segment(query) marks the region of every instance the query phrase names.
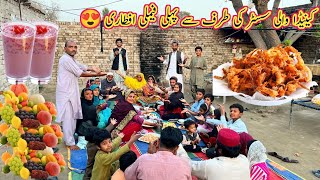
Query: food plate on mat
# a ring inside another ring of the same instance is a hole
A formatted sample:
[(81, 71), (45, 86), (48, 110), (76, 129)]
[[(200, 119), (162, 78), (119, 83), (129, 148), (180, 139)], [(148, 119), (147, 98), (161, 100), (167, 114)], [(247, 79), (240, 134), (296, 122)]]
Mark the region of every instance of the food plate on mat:
[(179, 124), (183, 125), (186, 120), (184, 119), (180, 119), (176, 122)]
[(178, 127), (174, 124), (176, 123), (170, 122), (165, 122), (167, 123), (163, 123), (163, 128), (162, 129), (166, 128), (167, 127), (171, 127), (176, 128)]
[[(148, 120), (143, 120), (150, 123), (157, 123), (157, 121), (150, 119), (146, 119)], [(143, 124), (142, 127), (151, 128), (152, 128), (156, 126)]]
[(177, 122), (179, 120), (177, 119), (169, 119), (168, 122)]
[(160, 135), (156, 133), (148, 133), (146, 134), (138, 139), (138, 140), (142, 142), (149, 143), (154, 141), (158, 139), (159, 137), (160, 139)]
[(148, 128), (152, 128), (156, 126), (147, 125), (143, 124), (142, 127)]
[(144, 117), (148, 119), (159, 119), (159, 117), (154, 113), (146, 113), (148, 114), (144, 114)]

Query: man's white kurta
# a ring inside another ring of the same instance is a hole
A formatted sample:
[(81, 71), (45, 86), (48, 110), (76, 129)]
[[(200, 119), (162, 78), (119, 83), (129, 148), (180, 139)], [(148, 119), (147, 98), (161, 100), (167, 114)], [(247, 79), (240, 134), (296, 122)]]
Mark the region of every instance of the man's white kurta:
[[(177, 77), (179, 84), (180, 82), (183, 86), (183, 74), (177, 74), (177, 51), (173, 51), (171, 56), (170, 65), (169, 62), (169, 55), (168, 58), (162, 63), (168, 65), (168, 69), (166, 77), (166, 78), (170, 83), (170, 78), (173, 76)], [(183, 62), (184, 59), (184, 54), (185, 53), (181, 52), (181, 58)], [(183, 93), (183, 90), (182, 91)]]
[[(68, 54), (64, 54), (59, 60), (58, 71), (57, 83), (56, 92), (57, 117), (57, 122), (62, 122), (68, 120), (72, 120), (69, 118), (76, 119), (82, 119), (82, 112), (79, 89), (78, 80), (81, 74), (87, 70), (86, 66), (79, 63), (70, 56)], [(69, 101), (70, 101), (72, 108), (73, 114), (66, 114), (65, 111)]]

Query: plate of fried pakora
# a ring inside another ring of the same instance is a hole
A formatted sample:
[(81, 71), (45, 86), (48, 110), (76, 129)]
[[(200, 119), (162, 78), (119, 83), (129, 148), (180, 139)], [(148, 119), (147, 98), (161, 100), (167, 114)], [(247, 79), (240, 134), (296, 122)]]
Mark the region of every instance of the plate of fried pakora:
[(269, 106), (280, 105), (289, 102), (293, 99), (304, 97), (306, 97), (311, 87), (316, 83), (312, 81), (312, 74), (309, 68), (305, 65), (300, 52), (291, 46), (284, 47), (281, 45), (266, 50), (256, 49), (252, 51), (243, 58), (240, 59), (234, 58), (232, 62), (223, 64), (213, 71), (213, 95), (220, 96), (234, 96), (238, 99), (247, 103), (256, 105)]
[(156, 133), (148, 133), (144, 135), (138, 139), (139, 141), (147, 143), (153, 142), (158, 139), (159, 139), (160, 135)]

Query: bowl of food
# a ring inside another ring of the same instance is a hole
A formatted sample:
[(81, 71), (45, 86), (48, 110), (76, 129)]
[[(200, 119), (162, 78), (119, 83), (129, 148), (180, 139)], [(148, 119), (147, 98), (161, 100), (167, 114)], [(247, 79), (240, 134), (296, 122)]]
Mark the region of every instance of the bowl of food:
[(148, 133), (144, 135), (138, 139), (138, 140), (142, 142), (149, 143), (153, 142), (160, 138), (160, 134), (154, 133)]
[(180, 119), (176, 122), (179, 124), (183, 125), (186, 120), (184, 119)]

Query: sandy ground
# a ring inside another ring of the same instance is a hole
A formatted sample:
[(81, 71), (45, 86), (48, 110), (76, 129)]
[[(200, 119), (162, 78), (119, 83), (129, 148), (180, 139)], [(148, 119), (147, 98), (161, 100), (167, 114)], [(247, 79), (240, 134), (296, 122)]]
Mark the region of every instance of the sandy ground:
[[(284, 157), (288, 157), (291, 159), (295, 159), (299, 161), (298, 165), (284, 162), (276, 158), (269, 156), (269, 158), (299, 175), (308, 180), (317, 179), (311, 172), (311, 170), (320, 169), (320, 122), (319, 113), (315, 110), (304, 108), (300, 106), (294, 106), (293, 117), (293, 125), (291, 130), (289, 130), (289, 116), (290, 104), (288, 104), (276, 107), (262, 107), (250, 105), (239, 101), (232, 97), (227, 97), (226, 105), (226, 110), (233, 103), (241, 103), (246, 109), (242, 118), (246, 124), (249, 132), (254, 138), (260, 140), (266, 147), (268, 151), (275, 151), (280, 155)], [(45, 89), (41, 91), (47, 101), (55, 101), (55, 89)], [(13, 174), (6, 175), (1, 174), (0, 178), (9, 180), (14, 179), (19, 179), (19, 177), (13, 177)], [(63, 154), (66, 159), (67, 155), (67, 151), (64, 145), (60, 145), (59, 148), (60, 148), (59, 152)], [(59, 175), (59, 180), (67, 180), (67, 169)], [(221, 97), (215, 99), (215, 103), (222, 103), (223, 99)], [(0, 149), (1, 154), (8, 149), (3, 145)], [(185, 92), (186, 99), (191, 99), (190, 94)], [(207, 91), (207, 92), (211, 92), (209, 85)], [(184, 91), (188, 92), (188, 88)]]

